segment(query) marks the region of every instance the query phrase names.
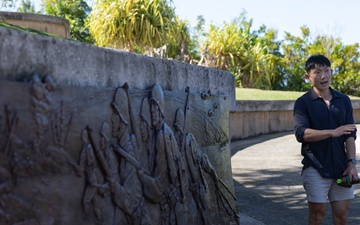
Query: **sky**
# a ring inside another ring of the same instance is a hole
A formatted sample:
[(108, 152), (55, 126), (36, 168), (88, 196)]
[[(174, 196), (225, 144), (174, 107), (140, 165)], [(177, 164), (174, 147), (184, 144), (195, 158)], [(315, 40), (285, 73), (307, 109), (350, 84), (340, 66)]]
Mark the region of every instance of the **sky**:
[(244, 10), (248, 20), (253, 18), (253, 30), (258, 30), (263, 23), (268, 29), (272, 28), (278, 31), (278, 39), (282, 41), (285, 31), (289, 32), (293, 35), (297, 36), (301, 35), (300, 27), (305, 25), (310, 28), (310, 32), (311, 36), (323, 35), (337, 37), (341, 38), (342, 44), (351, 45), (360, 42), (360, 0), (300, 0), (296, 1), (292, 0), (172, 0), (175, 6), (175, 11), (179, 18), (190, 22), (193, 28), (196, 24), (196, 20), (199, 15), (204, 16), (207, 27), (210, 23), (220, 25), (224, 22), (229, 22), (240, 15)]
[[(193, 28), (196, 24), (196, 20), (199, 15), (204, 16), (207, 27), (210, 23), (220, 25), (224, 22), (229, 22), (240, 15), (244, 10), (248, 19), (253, 19), (253, 30), (258, 30), (263, 23), (268, 29), (272, 28), (278, 31), (278, 39), (283, 40), (285, 30), (296, 36), (300, 36), (301, 32), (300, 27), (305, 25), (310, 28), (311, 36), (323, 35), (337, 37), (341, 38), (342, 43), (348, 45), (360, 43), (360, 0), (300, 0), (296, 1), (292, 0), (171, 0), (174, 4), (176, 13), (181, 19), (189, 20)], [(85, 0), (92, 3), (95, 0)], [(39, 0), (32, 0), (38, 4)]]

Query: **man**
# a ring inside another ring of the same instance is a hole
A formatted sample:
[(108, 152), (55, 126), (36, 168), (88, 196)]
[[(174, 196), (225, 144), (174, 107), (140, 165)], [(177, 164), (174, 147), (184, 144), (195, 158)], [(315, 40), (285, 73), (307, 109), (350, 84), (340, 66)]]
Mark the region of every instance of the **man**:
[(358, 176), (356, 168), (356, 150), (355, 146), (356, 132), (352, 111), (352, 106), (349, 97), (335, 90), (330, 87), (332, 74), (331, 64), (328, 58), (322, 55), (312, 55), (306, 62), (305, 66), (306, 70), (305, 79), (313, 84), (310, 90), (302, 96), (296, 100), (294, 107), (294, 129), (297, 140), (302, 143), (301, 152), (304, 157), (302, 161), (303, 167), (302, 175), (304, 188), (307, 195), (309, 210), (309, 225), (321, 224), (326, 211), (326, 203), (329, 199), (331, 206), (334, 225), (347, 224), (350, 199), (354, 198), (354, 192), (353, 187), (349, 188), (340, 186), (336, 184), (336, 179), (348, 174), (351, 180), (357, 180)]

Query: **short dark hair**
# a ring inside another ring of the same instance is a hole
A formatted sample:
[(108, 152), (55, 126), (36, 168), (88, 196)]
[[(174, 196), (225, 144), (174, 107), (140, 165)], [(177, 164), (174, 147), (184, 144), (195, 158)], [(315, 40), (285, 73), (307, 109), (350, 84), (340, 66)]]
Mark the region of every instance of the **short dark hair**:
[(315, 55), (313, 55), (308, 58), (305, 64), (305, 68), (307, 73), (309, 73), (311, 69), (315, 69), (317, 64), (319, 66), (324, 66), (331, 67), (331, 63), (329, 59), (323, 55), (319, 54)]

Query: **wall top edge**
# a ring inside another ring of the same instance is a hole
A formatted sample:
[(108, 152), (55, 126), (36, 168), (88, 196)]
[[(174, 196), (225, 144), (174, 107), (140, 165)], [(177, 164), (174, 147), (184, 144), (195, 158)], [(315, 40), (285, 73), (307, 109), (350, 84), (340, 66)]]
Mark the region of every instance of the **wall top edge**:
[(39, 14), (31, 13), (11, 12), (4, 11), (0, 11), (0, 18), (4, 19), (23, 20), (31, 21), (44, 22), (48, 22), (60, 24), (64, 24), (68, 26), (69, 26), (69, 21), (64, 18), (55, 16)]
[[(276, 111), (293, 110), (295, 100), (236, 100), (236, 111), (243, 111), (241, 112), (248, 111)], [(359, 109), (360, 107), (360, 100), (351, 100), (353, 108), (354, 109)]]
[(5, 80), (19, 80), (36, 72), (41, 76), (52, 75), (58, 84), (76, 86), (116, 87), (123, 86), (126, 81), (131, 88), (144, 90), (156, 83), (162, 86), (164, 90), (173, 91), (184, 91), (188, 86), (191, 92), (210, 92), (215, 95), (225, 95), (229, 97), (231, 102), (231, 110), (235, 110), (235, 80), (233, 75), (226, 71), (205, 67), (197, 66), (177, 61), (150, 57), (138, 54), (103, 48), (83, 43), (23, 32), (14, 29), (0, 28), (0, 81)]

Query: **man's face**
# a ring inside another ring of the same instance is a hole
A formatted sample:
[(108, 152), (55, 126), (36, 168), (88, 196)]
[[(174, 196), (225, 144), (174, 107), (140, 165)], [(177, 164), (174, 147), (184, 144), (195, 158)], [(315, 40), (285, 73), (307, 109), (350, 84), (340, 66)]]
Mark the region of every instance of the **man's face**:
[(316, 65), (316, 67), (315, 68), (310, 70), (309, 74), (307, 74), (306, 73), (305, 78), (311, 82), (314, 87), (320, 91), (322, 91), (326, 90), (330, 87), (331, 81), (332, 72), (331, 68), (326, 66), (322, 66)]

